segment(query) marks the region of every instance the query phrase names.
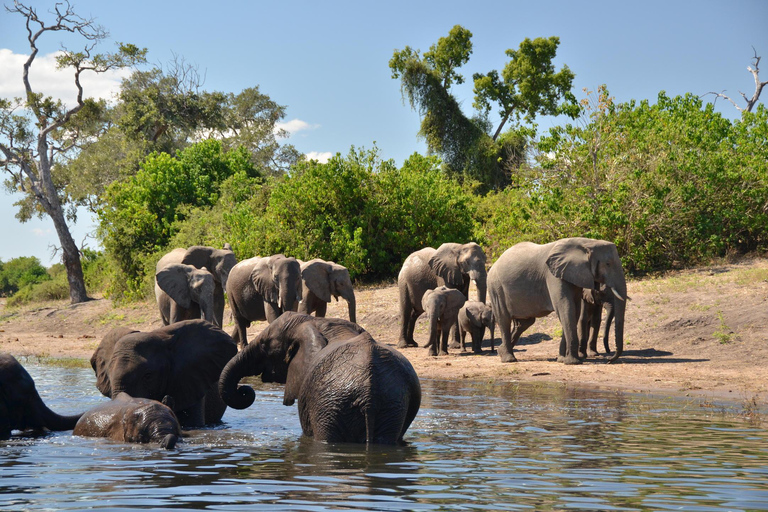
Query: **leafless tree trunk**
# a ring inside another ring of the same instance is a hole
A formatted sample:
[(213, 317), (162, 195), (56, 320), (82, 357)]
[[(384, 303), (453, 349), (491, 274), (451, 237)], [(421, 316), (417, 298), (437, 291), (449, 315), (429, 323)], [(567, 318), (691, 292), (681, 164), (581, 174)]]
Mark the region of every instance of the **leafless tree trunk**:
[(753, 47), (754, 56), (752, 65), (747, 67), (747, 69), (753, 76), (755, 84), (755, 90), (751, 98), (741, 91), (740, 93), (746, 104), (745, 108), (740, 107), (733, 99), (723, 93), (712, 92), (708, 93), (727, 100), (733, 104), (740, 112), (751, 112), (758, 101), (761, 93), (764, 86), (768, 85), (768, 81), (761, 82), (759, 76), (759, 63), (761, 58)]

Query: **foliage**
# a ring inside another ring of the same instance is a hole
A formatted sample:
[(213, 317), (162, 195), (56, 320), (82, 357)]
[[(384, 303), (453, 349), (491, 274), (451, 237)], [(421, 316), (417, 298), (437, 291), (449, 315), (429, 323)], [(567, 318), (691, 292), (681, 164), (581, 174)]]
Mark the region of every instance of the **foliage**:
[(35, 257), (18, 257), (5, 262), (0, 261), (0, 295), (7, 297), (12, 295), (17, 292), (22, 288), (51, 279), (45, 267), (41, 265), (39, 259)]
[(211, 207), (219, 201), (222, 183), (230, 177), (237, 174), (255, 179), (261, 179), (260, 173), (251, 164), (249, 153), (242, 147), (225, 152), (220, 141), (210, 139), (193, 145), (181, 151), (175, 158), (165, 153), (153, 153), (145, 159), (139, 172), (134, 176), (111, 185), (107, 189), (99, 216), (99, 236), (116, 273), (114, 285), (119, 286), (128, 284), (128, 290), (140, 283), (146, 267), (145, 257), (164, 248), (179, 229), (179, 223), (189, 215), (192, 207)]

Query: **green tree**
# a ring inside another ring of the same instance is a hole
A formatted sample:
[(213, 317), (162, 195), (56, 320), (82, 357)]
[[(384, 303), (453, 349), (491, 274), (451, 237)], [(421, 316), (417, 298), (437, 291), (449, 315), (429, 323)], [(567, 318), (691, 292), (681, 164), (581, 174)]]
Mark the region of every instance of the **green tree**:
[[(88, 299), (83, 274), (79, 250), (71, 235), (67, 221), (75, 219), (72, 211), (67, 215), (62, 198), (62, 186), (54, 179), (53, 170), (58, 163), (72, 154), (89, 134), (84, 129), (102, 105), (85, 97), (80, 78), (86, 72), (101, 73), (143, 62), (147, 51), (130, 44), (119, 44), (117, 53), (93, 54), (96, 45), (107, 37), (107, 33), (92, 20), (83, 19), (75, 13), (69, 4), (56, 4), (51, 23), (40, 18), (34, 8), (16, 2), (13, 7), (7, 7), (8, 12), (21, 15), (25, 21), (31, 53), (23, 67), (23, 81), (26, 97), (12, 100), (0, 99), (0, 167), (10, 175), (5, 183), (8, 190), (25, 192), (27, 199), (17, 203), (20, 207), (16, 217), (23, 221), (29, 220), (33, 214), (49, 216), (53, 221), (61, 246), (63, 262), (66, 268), (71, 302), (78, 303)], [(55, 31), (73, 32), (86, 40), (85, 48), (78, 52), (65, 50), (57, 58), (58, 68), (73, 70), (73, 86), (77, 92), (76, 105), (71, 107), (35, 91), (30, 80), (29, 71), (39, 51), (38, 44), (42, 36)]]
[(5, 262), (0, 261), (0, 295), (7, 297), (14, 294), (24, 287), (43, 282), (50, 279), (46, 268), (42, 266), (38, 258), (34, 257), (18, 257)]

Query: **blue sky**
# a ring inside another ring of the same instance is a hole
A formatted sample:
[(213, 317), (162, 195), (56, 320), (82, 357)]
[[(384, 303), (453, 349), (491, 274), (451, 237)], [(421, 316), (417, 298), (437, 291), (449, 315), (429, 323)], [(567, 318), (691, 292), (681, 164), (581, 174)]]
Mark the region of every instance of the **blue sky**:
[[(670, 95), (723, 91), (739, 101), (741, 91), (751, 96), (755, 86), (748, 69), (755, 48), (762, 57), (762, 81), (768, 78), (768, 0), (607, 2), (541, 1), (338, 2), (174, 1), (114, 1), (72, 0), (78, 14), (93, 17), (110, 32), (111, 38), (101, 49), (110, 50), (114, 41), (130, 42), (149, 49), (150, 63), (166, 64), (175, 53), (196, 66), (205, 77), (205, 89), (238, 92), (253, 85), (287, 108), (286, 126), (294, 130), (288, 141), (307, 154), (346, 153), (351, 146), (371, 148), (375, 142), (383, 157), (400, 163), (415, 151), (424, 152), (425, 146), (417, 137), (419, 118), (402, 100), (398, 81), (391, 78), (388, 63), (394, 50), (409, 45), (424, 51), (458, 23), (473, 32), (474, 52), (462, 71), (469, 83), (452, 90), (470, 113), (472, 101), (471, 74), (503, 68), (507, 60), (504, 50), (517, 47), (524, 38), (559, 36), (560, 42), (556, 65), (567, 64), (575, 74), (574, 90), (580, 99), (583, 89), (606, 84), (617, 101), (655, 99), (662, 89)], [(13, 217), (15, 197), (0, 191), (0, 259), (34, 255), (47, 265), (57, 261), (50, 248), (59, 244), (50, 219), (21, 224)], [(0, 96), (13, 96), (20, 85), (20, 56), (29, 52), (21, 16), (0, 12)], [(59, 49), (62, 34), (51, 34), (41, 42), (39, 89), (56, 94), (69, 83), (46, 72), (43, 56)], [(86, 238), (94, 226), (86, 214), (72, 230), (76, 241), (96, 248), (96, 240)], [(90, 85), (97, 94), (110, 94), (119, 77)], [(720, 99), (717, 108), (732, 119), (738, 116), (736, 108)], [(51, 8), (53, 2), (32, 1), (41, 14)], [(541, 130), (559, 123), (555, 118), (540, 121)]]

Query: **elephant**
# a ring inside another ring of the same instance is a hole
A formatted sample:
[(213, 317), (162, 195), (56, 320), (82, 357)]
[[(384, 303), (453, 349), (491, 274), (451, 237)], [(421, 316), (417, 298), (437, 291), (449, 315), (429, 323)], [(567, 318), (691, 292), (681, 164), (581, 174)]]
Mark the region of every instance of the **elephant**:
[(299, 312), (309, 314), (315, 313), (317, 317), (325, 317), (328, 304), (332, 296), (338, 301), (339, 295), (347, 301), (349, 318), (352, 323), (356, 323), (356, 303), (354, 290), (349, 273), (347, 268), (331, 261), (326, 261), (319, 259), (314, 259), (307, 262), (300, 262), (303, 295), (298, 307)]
[(294, 258), (278, 254), (267, 257), (255, 257), (241, 261), (231, 269), (226, 290), (235, 323), (233, 337), (241, 349), (247, 345), (247, 329), (253, 321), (265, 320), (272, 324), (283, 312), (295, 310), (302, 295), (302, 285), (300, 263)]
[(156, 400), (132, 397), (126, 393), (122, 392), (113, 399), (85, 412), (76, 424), (72, 434), (87, 437), (101, 437), (123, 442), (136, 443), (159, 443), (163, 449), (173, 449), (181, 436), (181, 427), (176, 416), (170, 407)]
[(155, 274), (155, 293), (164, 326), (183, 320), (201, 318), (222, 327), (214, 312), (214, 303), (215, 283), (213, 275), (205, 269), (198, 269), (192, 265), (180, 264), (168, 264)]
[(244, 376), (261, 375), (262, 381), (285, 383), (284, 404), (290, 406), (297, 400), (300, 421), (304, 435), (319, 441), (388, 444), (404, 444), (403, 436), (417, 413), (421, 403), (421, 389), (418, 377), (410, 362), (396, 350), (377, 342), (359, 325), (340, 319), (315, 317), (295, 312), (286, 312), (262, 331), (250, 344), (228, 363), (221, 375), (218, 389), (227, 405), (239, 409), (247, 408), (254, 402), (255, 394), (251, 387), (237, 385)]
[(205, 321), (198, 319), (179, 322), (148, 332), (138, 332), (124, 327), (115, 329), (107, 333), (91, 358), (91, 364), (96, 374), (98, 388), (105, 396), (113, 398), (123, 391), (133, 397), (161, 400), (167, 395), (173, 399), (175, 413), (183, 427), (196, 427), (218, 423), (225, 412), (226, 406), (218, 395), (217, 384), (222, 368), (237, 352), (236, 345), (230, 336), (219, 328)]
[[(398, 348), (413, 347), (418, 346), (413, 337), (415, 324), (419, 316), (424, 312), (422, 308), (422, 298), (426, 290), (442, 285), (461, 290), (468, 299), (469, 282), (476, 281), (479, 302), (486, 302), (486, 257), (481, 247), (473, 242), (465, 244), (444, 243), (437, 249), (428, 247), (412, 253), (406, 258), (398, 277), (399, 303), (401, 326)], [(458, 327), (454, 332), (454, 340), (458, 345)]]
[(434, 356), (448, 354), (448, 339), (451, 328), (457, 323), (459, 311), (466, 301), (466, 296), (459, 290), (444, 286), (440, 286), (434, 289), (425, 291), (422, 300), (422, 308), (429, 316), (429, 340), (425, 347), (429, 349), (429, 355)]
[(602, 284), (598, 289), (584, 289), (582, 305), (579, 321), (579, 325), (580, 357), (584, 358), (598, 355), (597, 348), (597, 340), (602, 319), (602, 311), (604, 307), (607, 313), (606, 321), (603, 327), (603, 342), (606, 354), (610, 354), (609, 341), (610, 328), (614, 318), (615, 302), (615, 296), (607, 290), (606, 285)]
[(466, 334), (469, 333), (472, 341), (472, 349), (474, 353), (482, 353), (482, 343), (486, 327), (489, 329), (491, 342), (491, 353), (494, 349), (494, 338), (495, 320), (492, 309), (489, 305), (478, 301), (467, 301), (459, 311), (458, 316), (459, 329), (461, 341), (461, 350), (465, 351), (465, 344)]
[(61, 431), (72, 430), (82, 414), (64, 416), (56, 413), (47, 407), (37, 392), (33, 379), (22, 365), (11, 355), (7, 353), (0, 353), (0, 440), (10, 439), (12, 430), (40, 430)]
[[(192, 246), (187, 249), (179, 248), (172, 250), (161, 258), (156, 265), (156, 273), (160, 271), (166, 266), (172, 264), (184, 264), (191, 265), (199, 269), (205, 269), (213, 275), (215, 285), (214, 292), (214, 302), (213, 306), (215, 321), (211, 322), (222, 327), (225, 302), (224, 292), (228, 281), (228, 275), (237, 262), (237, 258), (232, 250), (226, 248), (230, 244), (225, 244), (225, 249), (217, 249), (206, 246)], [(163, 317), (164, 325), (168, 324)]]
[(608, 241), (577, 237), (563, 239), (543, 245), (526, 242), (519, 243), (506, 250), (493, 265), (488, 273), (488, 288), (492, 308), (502, 336), (499, 352), (502, 362), (516, 362), (513, 347), (523, 332), (534, 323), (536, 318), (545, 316), (554, 311), (557, 315), (563, 331), (558, 360), (567, 364), (580, 364), (577, 327), (584, 289), (595, 288), (596, 283), (605, 284), (617, 298), (614, 310), (615, 316), (616, 352), (608, 362), (615, 362), (623, 351), (623, 335), (627, 288), (624, 273), (616, 246)]

